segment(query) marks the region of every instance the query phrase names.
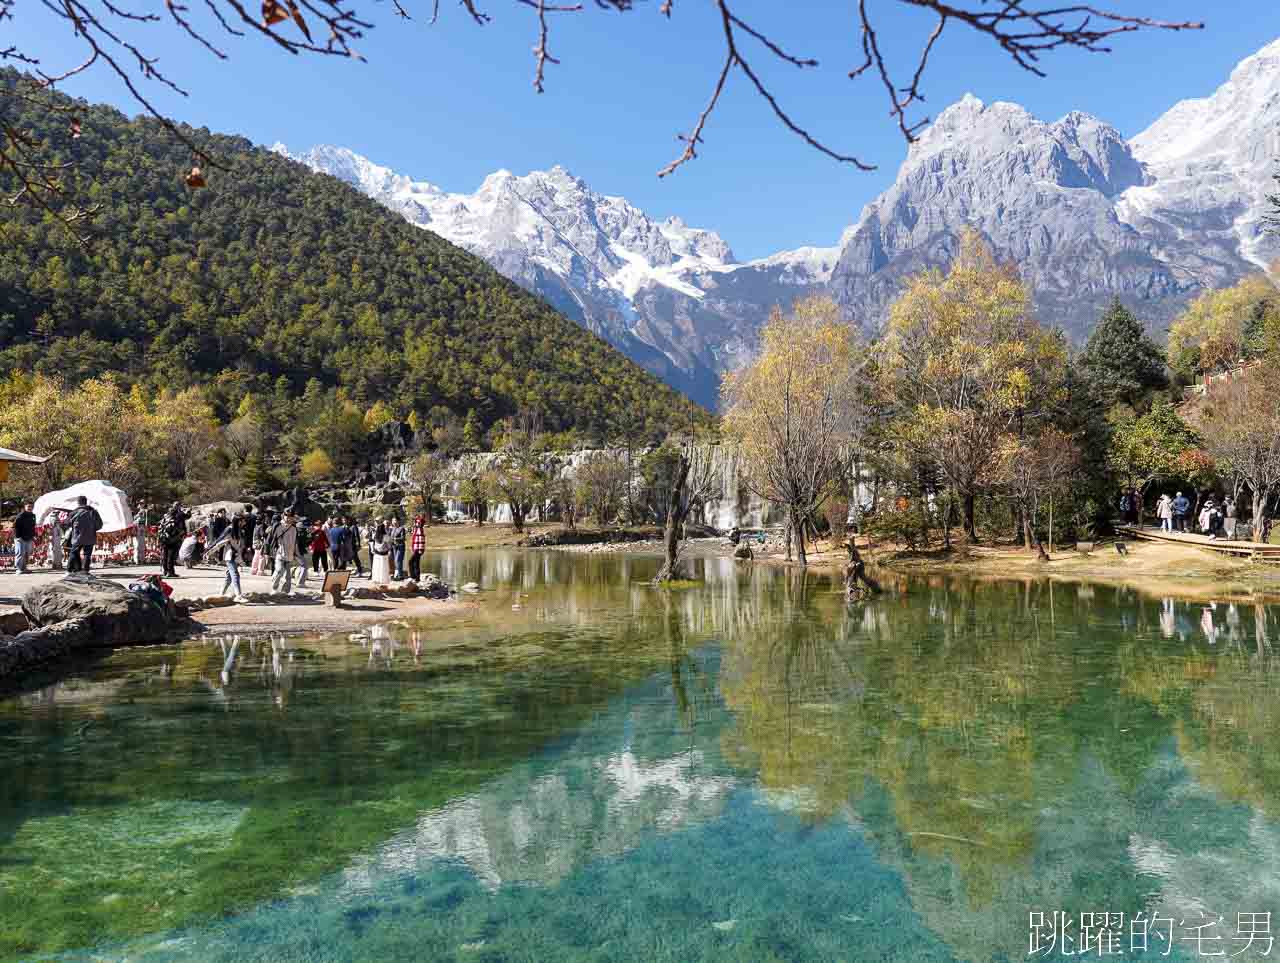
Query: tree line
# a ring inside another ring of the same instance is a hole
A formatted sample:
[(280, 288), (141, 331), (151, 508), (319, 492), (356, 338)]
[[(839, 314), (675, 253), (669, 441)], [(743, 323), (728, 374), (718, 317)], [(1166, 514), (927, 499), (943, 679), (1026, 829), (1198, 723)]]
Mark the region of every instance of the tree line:
[(776, 308), (763, 334), (763, 349), (754, 363), (726, 379), (723, 391), (725, 436), (745, 453), (748, 487), (786, 508), (788, 553), (806, 561), (806, 540), (824, 531), (843, 533), (846, 519), (867, 513), (866, 532), (912, 547), (951, 546), (953, 528), (971, 540), (1010, 534), (1044, 556), (1057, 537), (1089, 537), (1114, 516), (1121, 490), (1134, 490), (1140, 500), (1169, 485), (1250, 496), (1255, 539), (1280, 495), (1280, 291), (1262, 274), (1196, 298), (1171, 328), (1167, 356), (1118, 298), (1107, 308), (1082, 351), (1074, 353), (1063, 334), (1034, 318), (1029, 291), (1012, 265), (998, 263), (978, 234), (967, 233), (949, 270), (929, 270), (907, 281), (882, 336), (868, 343), (827, 298), (802, 299), (788, 315)]
[[(325, 456), (338, 472), (360, 466), (368, 453), (366, 420), (396, 419), (461, 435), (481, 447), (501, 421), (523, 411), (538, 411), (548, 431), (585, 441), (641, 432), (657, 439), (688, 407), (680, 395), (607, 344), (502, 276), (480, 259), (409, 223), (348, 186), (240, 139), (183, 127), (185, 135), (218, 156), (226, 168), (209, 174), (217, 189), (191, 189), (177, 173), (191, 157), (155, 120), (126, 118), (116, 111), (47, 92), (58, 107), (76, 116), (77, 136), (69, 141), (58, 118), (13, 94), (23, 75), (0, 68), (0, 98), (10, 122), (43, 145), (53, 163), (65, 163), (65, 187), (88, 199), (82, 244), (50, 213), (27, 205), (0, 205), (0, 376), (50, 379), (63, 394), (93, 382), (110, 382), (141, 405), (168, 409), (200, 396), (195, 414), (203, 425), (206, 413), (223, 435), (221, 473), (243, 474), (249, 454), (292, 474), (307, 455), (312, 474), (323, 469)], [(7, 198), (22, 189), (15, 172), (0, 166), (0, 190)], [(24, 383), (18, 379), (10, 396), (21, 399)]]

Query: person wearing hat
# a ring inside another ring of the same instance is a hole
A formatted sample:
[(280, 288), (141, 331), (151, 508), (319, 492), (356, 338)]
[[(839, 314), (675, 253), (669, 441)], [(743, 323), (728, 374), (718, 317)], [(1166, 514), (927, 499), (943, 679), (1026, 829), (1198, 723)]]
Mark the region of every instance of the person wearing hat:
[(297, 548), (297, 539), (296, 516), (291, 509), (285, 511), (283, 518), (273, 530), (270, 539), (275, 545), (274, 557), (276, 562), (272, 585), (273, 592), (291, 593), (293, 585), (293, 567), (296, 563), (298, 555)]

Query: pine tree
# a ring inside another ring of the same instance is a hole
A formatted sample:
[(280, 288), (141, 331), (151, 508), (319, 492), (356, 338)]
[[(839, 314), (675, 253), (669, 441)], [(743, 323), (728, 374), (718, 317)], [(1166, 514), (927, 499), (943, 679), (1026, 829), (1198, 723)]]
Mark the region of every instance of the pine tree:
[(1090, 336), (1080, 364), (1096, 396), (1108, 410), (1121, 402), (1136, 410), (1148, 407), (1152, 393), (1168, 386), (1164, 353), (1146, 333), (1137, 317), (1115, 297)]
[(479, 423), (474, 409), (470, 409), (467, 414), (463, 429), (463, 444), (466, 450), (473, 451), (479, 449), (481, 445), (481, 433)]
[(284, 488), (283, 482), (267, 468), (261, 455), (255, 452), (251, 454), (246, 458), (241, 467), (241, 480), (244, 490), (251, 494)]

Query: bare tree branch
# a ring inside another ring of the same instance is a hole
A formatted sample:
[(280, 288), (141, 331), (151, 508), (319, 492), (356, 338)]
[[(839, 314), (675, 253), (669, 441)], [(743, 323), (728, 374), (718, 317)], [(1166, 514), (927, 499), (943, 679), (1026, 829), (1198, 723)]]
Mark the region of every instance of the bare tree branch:
[[(24, 65), (36, 72), (35, 86), (43, 90), (102, 66), (119, 79), (131, 98), (206, 166), (219, 166), (201, 147), (156, 108), (138, 81), (155, 82), (187, 97), (187, 92), (145, 48), (143, 30), (166, 19), (216, 58), (226, 60), (229, 52), (212, 40), (212, 29), (237, 38), (255, 33), (292, 55), (317, 54), (363, 60), (355, 46), (374, 25), (359, 14), (372, 0), (260, 0), (261, 14), (245, 5), (254, 0), (204, 0), (199, 18), (186, 0), (164, 0), (166, 15), (128, 10), (121, 0), (39, 0), (39, 6), (64, 25), (84, 48), (80, 62), (61, 71), (44, 67), (38, 52), (15, 44), (0, 48), (0, 61)], [(1177, 31), (1201, 29), (1202, 23), (1167, 21), (1112, 12), (1089, 5), (1049, 0), (882, 0), (930, 12), (937, 18), (919, 53), (900, 74), (886, 55), (866, 0), (855, 0), (861, 62), (847, 74), (851, 80), (874, 73), (890, 99), (890, 113), (906, 141), (912, 142), (930, 118), (911, 116), (913, 108), (925, 101), (924, 86), (929, 60), (946, 27), (961, 24), (986, 37), (1018, 65), (1037, 76), (1044, 76), (1044, 55), (1062, 48), (1108, 53), (1111, 38), (1145, 29)], [(657, 173), (663, 178), (698, 156), (710, 119), (719, 106), (733, 71), (739, 71), (777, 120), (812, 149), (864, 171), (873, 168), (851, 153), (835, 150), (796, 121), (774, 93), (763, 69), (743, 52), (742, 37), (760, 44), (764, 59), (803, 69), (818, 67), (818, 60), (790, 52), (773, 36), (735, 11), (741, 0), (713, 0), (718, 22), (719, 65), (708, 101), (687, 133), (678, 136), (683, 151)], [(47, 170), (48, 184), (29, 173), (41, 168), (37, 155), (50, 145), (28, 143), (0, 106), (0, 170), (28, 172), (17, 180), (19, 198), (81, 218), (67, 203), (59, 176), (65, 169)], [(513, 0), (536, 12), (534, 90), (545, 91), (547, 65), (561, 63), (550, 48), (551, 14), (583, 13), (588, 7), (625, 14), (640, 7), (634, 0)], [(457, 0), (469, 20), (482, 27), (492, 19), (476, 0)], [(395, 18), (410, 20), (412, 0), (390, 0)], [(14, 18), (16, 0), (0, 0), (0, 23)], [(674, 18), (675, 0), (662, 0), (655, 9), (666, 21)], [(440, 20), (440, 0), (431, 0), (430, 24)]]

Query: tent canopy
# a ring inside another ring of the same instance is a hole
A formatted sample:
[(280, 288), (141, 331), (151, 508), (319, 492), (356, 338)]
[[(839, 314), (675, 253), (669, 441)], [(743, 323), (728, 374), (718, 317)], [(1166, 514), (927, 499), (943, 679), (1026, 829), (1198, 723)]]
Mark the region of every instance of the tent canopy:
[(97, 509), (103, 520), (102, 533), (123, 531), (133, 526), (133, 515), (125, 492), (101, 480), (92, 480), (77, 484), (61, 490), (42, 495), (34, 504), (34, 513), (39, 521), (44, 522), (46, 512), (56, 509), (75, 510), (78, 496), (85, 496), (89, 504)]
[(37, 456), (28, 454), (5, 448), (0, 448), (0, 462), (4, 462), (24, 464), (45, 464), (53, 455), (43, 456)]

